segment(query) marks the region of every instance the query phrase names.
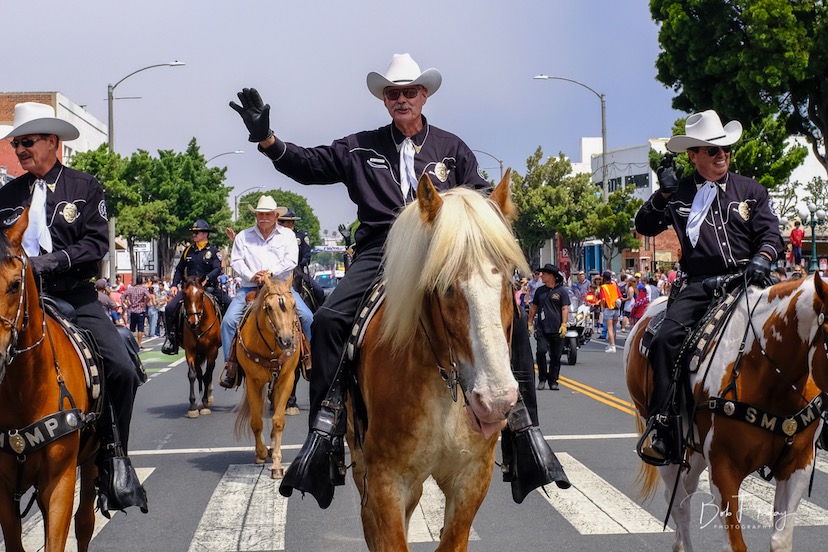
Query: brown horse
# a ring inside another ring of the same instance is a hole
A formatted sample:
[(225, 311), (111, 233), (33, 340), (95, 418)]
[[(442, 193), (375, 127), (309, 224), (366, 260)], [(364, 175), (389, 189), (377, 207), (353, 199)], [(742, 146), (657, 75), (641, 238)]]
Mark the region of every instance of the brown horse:
[[(281, 479), (284, 475), (281, 447), (285, 421), (285, 407), (293, 387), (296, 369), (300, 356), (301, 329), (294, 299), (291, 291), (292, 277), (286, 281), (267, 279), (241, 320), (235, 344), (237, 361), (244, 374), (245, 391), (239, 406), (235, 429), (238, 437), (252, 429), (256, 449), (255, 462), (262, 465), (270, 455), (273, 463), (271, 470), (272, 479)], [(266, 448), (262, 440), (265, 389), (268, 389), (273, 407), (270, 448)]]
[[(92, 432), (81, 438), (81, 428), (85, 428), (90, 402), (82, 362), (59, 322), (44, 313), (29, 263), (21, 247), (22, 236), (29, 220), (25, 213), (13, 226), (0, 235), (0, 335), (0, 456), (0, 518), (7, 552), (24, 551), (21, 536), (21, 511), (24, 507), (14, 495), (35, 486), (37, 503), (42, 513), (46, 527), (45, 552), (62, 552), (65, 548), (72, 515), (77, 472), (80, 466), (80, 500), (75, 517), (75, 530), (79, 551), (86, 551), (93, 534), (96, 466), (94, 460), (98, 443)], [(57, 428), (67, 428), (59, 438), (48, 438)], [(37, 441), (44, 436), (46, 444), (36, 447)]]
[(353, 401), (348, 401), (349, 427), (347, 436), (354, 466), (353, 477), (361, 496), (361, 513), (365, 539), (370, 550), (409, 550), (406, 536), (409, 520), (422, 495), (424, 482), (432, 476), (446, 497), (445, 517), (438, 551), (466, 550), (472, 522), (488, 491), (499, 433), (517, 399), (517, 383), (510, 368), (509, 340), (514, 309), (512, 277), (516, 268), (529, 272), (508, 220), (513, 210), (509, 192), (509, 172), (488, 199), (474, 190), (458, 187), (439, 195), (427, 176), (419, 180), (417, 200), (403, 211), (393, 225), (387, 241), (384, 268), (387, 296), (367, 329), (356, 370), (360, 393), (365, 405), (367, 425), (355, 421)]
[[(183, 346), (188, 367), (188, 375), (190, 391), (189, 399), (190, 403), (186, 416), (190, 418), (196, 418), (200, 415), (208, 415), (212, 411), (208, 408), (213, 402), (213, 388), (212, 377), (218, 353), (221, 346), (220, 323), (220, 315), (215, 303), (205, 292), (201, 280), (193, 276), (187, 276), (184, 282), (182, 306), (184, 315)], [(202, 401), (196, 404), (195, 385), (197, 380)]]
[[(671, 513), (677, 527), (674, 551), (690, 550), (690, 503), (704, 468), (708, 466), (712, 499), (704, 508), (709, 512), (713, 508), (724, 517), (718, 518), (725, 531), (725, 550), (746, 551), (739, 521), (740, 517), (739, 491), (744, 479), (758, 470), (777, 481), (773, 512), (766, 513), (772, 522), (771, 551), (792, 550), (795, 515), (814, 468), (816, 439), (821, 425), (819, 411), (827, 405), (819, 390), (828, 390), (828, 328), (825, 317), (828, 306), (828, 285), (816, 274), (805, 279), (777, 284), (766, 289), (750, 288), (735, 304), (733, 313), (721, 331), (713, 337), (699, 361), (689, 367), (699, 369), (690, 375), (690, 384), (698, 406), (691, 417), (698, 435), (686, 451), (687, 471), (674, 465), (658, 468), (665, 483), (667, 500), (679, 478)], [(628, 388), (639, 413), (638, 426), (641, 431), (652, 386), (651, 370), (646, 358), (638, 351), (648, 321), (666, 306), (663, 300), (653, 304), (630, 333), (624, 351)], [(651, 495), (658, 485), (656, 468), (643, 464), (640, 480), (644, 496)]]

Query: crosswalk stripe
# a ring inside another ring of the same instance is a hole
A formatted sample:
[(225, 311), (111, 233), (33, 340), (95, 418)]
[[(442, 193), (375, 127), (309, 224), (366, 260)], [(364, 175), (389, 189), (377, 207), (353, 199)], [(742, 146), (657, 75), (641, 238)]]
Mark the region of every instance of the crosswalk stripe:
[(815, 460), (815, 468), (820, 471), (824, 473), (828, 473), (828, 462), (825, 458), (826, 453), (817, 450), (817, 454)]
[[(24, 549), (32, 551), (41, 550), (45, 545), (45, 532), (42, 515), (38, 510), (29, 520), (24, 523), (22, 530), (23, 545)], [(96, 511), (95, 518), (95, 525), (92, 536), (93, 540), (110, 520), (106, 519), (99, 511)], [(73, 517), (70, 525), (69, 534), (65, 550), (77, 550), (77, 542), (75, 536), (75, 526)], [(136, 472), (142, 484), (156, 468), (136, 468)], [(79, 497), (80, 482), (76, 482), (74, 501), (75, 507), (78, 503)], [(112, 513), (113, 517), (118, 513)]]
[[(743, 481), (739, 494), (740, 516), (747, 516), (756, 521), (764, 527), (773, 527), (773, 522), (775, 484), (767, 482), (755, 476), (749, 476)], [(804, 499), (800, 501), (795, 517), (795, 526), (828, 526), (828, 511)], [(718, 505), (712, 503), (712, 494), (702, 500), (700, 519), (703, 524), (708, 521), (713, 520), (720, 512)], [(702, 492), (710, 493), (709, 474), (706, 470), (700, 478), (699, 488)]]
[(230, 465), (216, 488), (200, 521), (189, 549), (190, 552), (209, 550), (214, 552), (284, 550), (285, 542), (284, 532), (288, 499), (278, 493), (277, 484), (279, 480), (270, 479), (270, 466), (245, 464), (241, 465)]
[(536, 490), (582, 535), (600, 535), (638, 533), (663, 533), (663, 523), (567, 453), (559, 453), (558, 457), (573, 486), (565, 491), (550, 486), (549, 495), (541, 488)]
[[(440, 542), (440, 532), (443, 526), (445, 497), (434, 479), (430, 477), (423, 483), (423, 494), (417, 507), (413, 513), (409, 523), (408, 538), (408, 543), (435, 542)], [(469, 541), (481, 540), (472, 526)]]

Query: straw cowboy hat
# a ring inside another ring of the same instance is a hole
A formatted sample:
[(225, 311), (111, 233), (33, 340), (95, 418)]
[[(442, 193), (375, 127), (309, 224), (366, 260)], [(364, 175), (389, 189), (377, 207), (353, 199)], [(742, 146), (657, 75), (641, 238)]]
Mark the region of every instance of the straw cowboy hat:
[(279, 217), (283, 216), (287, 213), (288, 209), (287, 207), (278, 207), (276, 201), (271, 196), (263, 195), (259, 197), (257, 205), (254, 209), (251, 205), (247, 206), (250, 211), (255, 213), (258, 212), (276, 212)]
[(54, 108), (50, 105), (34, 102), (26, 102), (15, 105), (14, 112), (14, 126), (2, 138), (6, 138), (35, 134), (53, 134), (63, 141), (70, 141), (78, 138), (80, 134), (77, 128), (69, 122), (56, 118)]
[(673, 136), (666, 144), (668, 150), (678, 153), (683, 152), (692, 147), (707, 146), (725, 146), (733, 144), (739, 140), (742, 132), (742, 125), (737, 121), (731, 121), (723, 126), (717, 113), (711, 109), (700, 113), (692, 114), (687, 118), (685, 128), (686, 135)]
[(380, 100), (384, 99), (383, 91), (386, 87), (395, 86), (413, 86), (420, 85), (427, 89), (427, 97), (439, 90), (442, 80), (442, 76), (438, 70), (430, 68), (421, 73), (419, 66), (407, 52), (403, 54), (394, 54), (384, 75), (371, 71), (367, 76), (367, 85), (371, 93)]

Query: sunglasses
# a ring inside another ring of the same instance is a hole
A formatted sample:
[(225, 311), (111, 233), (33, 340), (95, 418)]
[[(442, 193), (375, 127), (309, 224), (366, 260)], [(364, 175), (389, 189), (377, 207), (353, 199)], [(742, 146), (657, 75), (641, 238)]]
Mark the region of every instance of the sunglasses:
[(34, 139), (26, 138), (19, 140), (15, 139), (11, 141), (11, 145), (13, 149), (17, 149), (21, 144), (25, 148), (30, 148), (37, 142), (46, 138), (47, 137), (39, 137)]
[(404, 98), (413, 99), (420, 93), (421, 87), (417, 86), (418, 87), (409, 87), (400, 89), (398, 88), (388, 88), (383, 91), (385, 97), (389, 100), (394, 101), (398, 99), (401, 93), (406, 97)]
[[(728, 145), (726, 146), (709, 146), (705, 148), (706, 152), (709, 157), (714, 157), (718, 154), (720, 150), (727, 154), (731, 152), (732, 146)], [(689, 148), (693, 151), (697, 153), (702, 148), (696, 147), (694, 148)]]

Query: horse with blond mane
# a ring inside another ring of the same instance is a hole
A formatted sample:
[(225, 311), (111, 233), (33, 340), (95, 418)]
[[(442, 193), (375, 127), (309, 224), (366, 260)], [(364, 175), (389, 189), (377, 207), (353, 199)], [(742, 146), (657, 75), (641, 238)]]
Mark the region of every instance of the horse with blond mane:
[(416, 201), (402, 211), (388, 235), (384, 262), (385, 298), (367, 327), (355, 367), (359, 398), (348, 402), (349, 427), (347, 437), (353, 462), (353, 477), (361, 497), (361, 514), (366, 542), (370, 550), (408, 550), (406, 534), (409, 520), (423, 492), (423, 483), (431, 476), (445, 495), (445, 515), (439, 550), (466, 550), (473, 520), (487, 492), (491, 479), (498, 436), (518, 398), (518, 385), (511, 371), (509, 342), (514, 310), (512, 279), (515, 269), (528, 273), (528, 266), (511, 230), (509, 219), (513, 211), (507, 174), (488, 199), (471, 189), (455, 188), (439, 195), (426, 174), (419, 181)]
[[(814, 470), (816, 441), (828, 403), (828, 322), (825, 318), (828, 307), (828, 284), (817, 274), (797, 281), (783, 282), (764, 289), (750, 287), (741, 295), (736, 295), (721, 328), (708, 334), (690, 366), (690, 384), (695, 406), (689, 417), (692, 427), (685, 431), (685, 466), (672, 464), (657, 468), (642, 464), (640, 481), (643, 497), (654, 493), (658, 485), (656, 468), (660, 473), (677, 531), (673, 551), (690, 551), (690, 505), (704, 467), (708, 467), (712, 501), (721, 513), (730, 512), (722, 521), (726, 540), (723, 550), (744, 551), (746, 546), (739, 521), (742, 517), (739, 492), (744, 480), (754, 472), (777, 483), (773, 508), (761, 514), (772, 528), (771, 551), (792, 551), (795, 514)], [(652, 384), (651, 367), (640, 349), (648, 323), (667, 307), (665, 299), (653, 303), (631, 332), (624, 350), (628, 389), (639, 413), (638, 428), (643, 431)]]

